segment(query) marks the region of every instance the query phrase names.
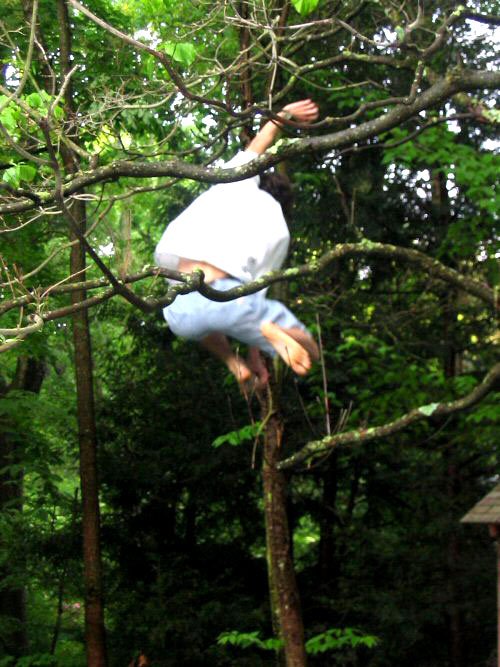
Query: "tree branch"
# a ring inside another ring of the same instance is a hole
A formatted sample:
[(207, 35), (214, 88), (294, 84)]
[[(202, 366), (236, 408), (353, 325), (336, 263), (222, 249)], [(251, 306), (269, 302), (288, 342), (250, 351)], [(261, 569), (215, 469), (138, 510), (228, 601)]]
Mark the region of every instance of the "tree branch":
[(496, 15), (482, 14), (468, 11), (462, 12), (462, 18), (472, 20), (483, 23), (493, 25), (500, 25), (500, 16)]
[[(30, 324), (24, 327), (18, 327), (14, 329), (0, 329), (0, 353), (7, 351), (17, 346), (29, 335), (42, 329), (45, 322), (39, 314), (33, 314), (28, 316), (28, 320)], [(14, 336), (14, 338), (5, 340), (7, 336)]]
[[(487, 285), (466, 276), (417, 250), (392, 245), (373, 242), (365, 239), (359, 243), (339, 244), (320, 258), (308, 264), (269, 273), (259, 279), (225, 291), (216, 290), (204, 282), (203, 271), (196, 270), (191, 275), (152, 266), (141, 272), (126, 276), (116, 284), (116, 279), (111, 284), (108, 277), (52, 287), (42, 290), (38, 289), (32, 293), (4, 302), (0, 308), (0, 315), (13, 309), (37, 302), (39, 310), (44, 298), (48, 295), (71, 293), (76, 291), (109, 287), (104, 293), (86, 299), (78, 303), (43, 313), (43, 321), (58, 319), (106, 301), (118, 294), (146, 313), (151, 313), (172, 303), (178, 295), (198, 291), (209, 299), (218, 302), (225, 302), (257, 292), (274, 283), (318, 273), (334, 261), (349, 257), (379, 257), (406, 262), (418, 266), (432, 276), (453, 285), (478, 298), (491, 307), (497, 308), (498, 295)], [(129, 290), (127, 295), (123, 295), (123, 285), (158, 276), (164, 276), (180, 282), (168, 286), (165, 296), (160, 298), (143, 298)]]
[(462, 398), (449, 402), (432, 403), (413, 409), (401, 417), (390, 423), (375, 427), (358, 429), (325, 437), (321, 440), (312, 441), (293, 455), (279, 463), (278, 468), (284, 470), (292, 469), (305, 462), (324, 455), (340, 445), (365, 443), (375, 439), (389, 436), (399, 432), (416, 422), (439, 417), (446, 417), (473, 407), (498, 385), (500, 378), (500, 362), (490, 370), (479, 385), (471, 392)]
[[(257, 174), (285, 159), (289, 159), (313, 152), (323, 153), (367, 140), (400, 125), (415, 115), (448, 99), (458, 92), (489, 88), (497, 88), (500, 84), (500, 72), (464, 70), (455, 70), (437, 81), (410, 103), (398, 105), (376, 119), (364, 122), (357, 126), (322, 136), (280, 140), (273, 148), (244, 166), (230, 169), (211, 169), (175, 160), (152, 162), (142, 162), (116, 161), (93, 170), (82, 172), (63, 186), (63, 194), (65, 198), (97, 183), (113, 181), (123, 177), (139, 178), (173, 176), (211, 183), (225, 183), (241, 180)], [(34, 206), (32, 201), (20, 200), (20, 201), (0, 207), (0, 214), (11, 214), (31, 210)], [(38, 191), (37, 194), (45, 206), (53, 203), (56, 198), (56, 192), (44, 192)]]

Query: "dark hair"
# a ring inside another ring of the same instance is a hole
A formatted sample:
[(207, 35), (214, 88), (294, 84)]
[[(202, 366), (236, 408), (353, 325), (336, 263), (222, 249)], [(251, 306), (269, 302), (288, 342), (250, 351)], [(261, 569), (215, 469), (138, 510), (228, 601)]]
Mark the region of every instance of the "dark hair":
[(266, 172), (260, 175), (260, 182), (259, 187), (270, 194), (275, 199), (280, 203), (285, 217), (289, 216), (291, 212), (293, 203), (293, 193), (290, 181), (287, 176), (280, 173), (272, 172)]

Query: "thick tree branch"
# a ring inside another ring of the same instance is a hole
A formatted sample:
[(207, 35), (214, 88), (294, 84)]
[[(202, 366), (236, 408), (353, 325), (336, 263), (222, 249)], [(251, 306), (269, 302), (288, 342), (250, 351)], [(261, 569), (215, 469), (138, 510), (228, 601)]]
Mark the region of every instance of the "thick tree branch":
[[(364, 240), (358, 243), (339, 244), (316, 260), (307, 264), (269, 273), (256, 280), (226, 291), (218, 291), (203, 282), (203, 273), (199, 271), (189, 274), (157, 267), (149, 267), (143, 271), (125, 276), (121, 282), (131, 284), (148, 278), (161, 276), (175, 280), (190, 286), (187, 291), (198, 290), (209, 299), (220, 302), (228, 301), (257, 292), (277, 282), (313, 275), (325, 269), (333, 262), (344, 258), (357, 257), (376, 257), (399, 261), (417, 266), (433, 277), (459, 288), (481, 300), (492, 308), (496, 308), (498, 299), (494, 289), (477, 280), (470, 278), (415, 249)], [(76, 290), (88, 290), (109, 287), (110, 281), (103, 277), (76, 283), (61, 285), (36, 290), (32, 293), (4, 302), (0, 307), (0, 315), (17, 308), (42, 300), (45, 296), (70, 293)], [(168, 296), (159, 299), (150, 298), (143, 301), (147, 312), (169, 305), (174, 300)], [(115, 290), (110, 296), (121, 293)]]
[(495, 25), (500, 25), (500, 15), (495, 15), (483, 14), (467, 11), (462, 12), (462, 18), (472, 20), (486, 24)]
[(449, 402), (437, 402), (415, 408), (396, 420), (387, 424), (375, 427), (358, 429), (325, 437), (321, 440), (311, 441), (295, 454), (279, 463), (278, 468), (284, 470), (292, 469), (312, 459), (324, 456), (333, 449), (342, 445), (365, 443), (375, 439), (390, 436), (419, 421), (440, 417), (446, 417), (473, 407), (498, 385), (500, 380), (500, 362), (490, 370), (479, 385), (471, 392), (462, 398)]
[[(444, 281), (478, 298), (491, 307), (496, 309), (498, 296), (492, 288), (485, 284), (470, 278), (419, 251), (413, 249), (363, 240), (361, 243), (340, 244), (313, 262), (300, 266), (270, 273), (257, 280), (226, 291), (219, 291), (204, 283), (204, 277), (201, 271), (186, 274), (156, 267), (150, 267), (144, 271), (126, 276), (118, 282), (114, 280), (111, 286), (108, 278), (103, 278), (39, 289), (29, 294), (4, 302), (0, 307), (0, 315), (16, 308), (20, 308), (31, 303), (37, 303), (39, 313), (45, 321), (54, 320), (97, 305), (117, 295), (121, 295), (145, 313), (153, 312), (172, 303), (178, 295), (198, 291), (209, 299), (220, 302), (228, 301), (257, 292), (273, 283), (315, 274), (324, 269), (334, 261), (350, 257), (378, 257), (405, 262), (417, 266), (433, 277)], [(123, 294), (123, 286), (150, 277), (166, 276), (179, 282), (169, 284), (165, 296), (158, 298), (143, 298), (128, 289), (128, 295), (133, 294), (133, 300)], [(106, 291), (98, 295), (86, 298), (80, 302), (43, 313), (40, 306), (49, 296), (106, 287)]]
[(418, 266), (432, 276), (457, 287), (475, 296), (493, 308), (497, 307), (498, 296), (493, 289), (486, 284), (470, 278), (417, 250), (393, 245), (374, 242), (365, 239), (359, 243), (339, 244), (315, 261), (301, 266), (270, 273), (255, 281), (224, 292), (220, 292), (203, 283), (199, 291), (209, 298), (216, 301), (228, 301), (244, 295), (253, 293), (275, 282), (314, 274), (324, 269), (335, 260), (351, 257), (377, 257), (401, 261)]
[[(400, 125), (415, 115), (448, 99), (457, 93), (489, 88), (494, 89), (500, 85), (500, 72), (464, 70), (456, 70), (435, 82), (432, 86), (420, 94), (411, 103), (398, 105), (376, 119), (364, 122), (357, 126), (321, 136), (293, 139), (282, 139), (273, 148), (246, 165), (231, 169), (211, 169), (175, 160), (152, 162), (142, 162), (116, 161), (93, 170), (82, 172), (63, 186), (63, 194), (66, 198), (98, 183), (114, 181), (120, 178), (142, 178), (172, 176), (210, 183), (221, 183), (242, 180), (259, 173), (285, 159), (289, 159), (313, 152), (325, 153), (367, 140)], [(18, 213), (30, 210), (34, 207), (32, 200), (20, 200), (0, 207), (0, 215)], [(56, 192), (38, 192), (37, 196), (43, 201), (44, 206), (52, 204), (56, 198)]]
[[(17, 346), (27, 337), (31, 334), (42, 329), (45, 321), (37, 314), (28, 315), (28, 321), (31, 323), (24, 327), (18, 327), (14, 329), (0, 329), (0, 353), (7, 351)], [(13, 335), (13, 338), (6, 338)]]

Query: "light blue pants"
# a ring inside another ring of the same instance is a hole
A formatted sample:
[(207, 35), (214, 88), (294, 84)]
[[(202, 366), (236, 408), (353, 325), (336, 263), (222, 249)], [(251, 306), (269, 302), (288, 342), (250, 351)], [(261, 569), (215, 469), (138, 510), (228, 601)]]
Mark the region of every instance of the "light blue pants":
[[(163, 310), (164, 316), (174, 334), (180, 337), (198, 341), (210, 334), (217, 332), (259, 349), (271, 356), (275, 355), (274, 349), (260, 331), (261, 323), (272, 322), (285, 329), (299, 328), (306, 332), (305, 327), (286, 306), (279, 301), (266, 298), (262, 291), (227, 302), (218, 302), (205, 298), (198, 291), (176, 297), (175, 301)], [(224, 291), (240, 286), (241, 282), (233, 278), (223, 278), (210, 283), (215, 290)]]

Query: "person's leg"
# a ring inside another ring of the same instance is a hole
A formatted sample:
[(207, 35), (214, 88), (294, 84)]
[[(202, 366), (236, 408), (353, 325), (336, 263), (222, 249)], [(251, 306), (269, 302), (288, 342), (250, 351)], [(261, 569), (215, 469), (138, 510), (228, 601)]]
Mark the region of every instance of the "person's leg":
[(256, 389), (263, 389), (269, 380), (269, 372), (265, 363), (261, 355), (260, 350), (256, 347), (250, 347), (247, 358), (247, 362), (248, 366), (255, 376), (256, 382)]
[[(276, 300), (267, 299), (263, 293), (257, 293), (240, 298), (227, 304), (228, 310), (225, 320), (220, 320), (219, 328), (225, 335), (245, 343), (251, 347), (256, 348), (272, 356), (277, 353), (293, 371), (300, 375), (308, 374), (313, 362), (319, 358), (317, 345), (304, 326), (289, 309), (280, 302)], [(264, 380), (257, 369), (256, 374), (258, 379)], [(269, 377), (266, 372), (266, 382)]]
[[(256, 389), (261, 388), (267, 384), (269, 375), (267, 369), (258, 349), (249, 341), (240, 338), (233, 329), (255, 330), (259, 338), (264, 341), (254, 317), (254, 308), (247, 296), (234, 301), (218, 303), (207, 299), (198, 293), (178, 296), (173, 304), (164, 309), (164, 314), (172, 331), (179, 336), (200, 342), (207, 350), (223, 361), (242, 386), (254, 378)], [(248, 361), (235, 354), (227, 337), (228, 335), (249, 344)], [(212, 284), (215, 288), (224, 290), (242, 284), (234, 279), (219, 279)], [(268, 351), (272, 352), (270, 345)]]
[(306, 328), (288, 308), (279, 301), (261, 297), (260, 301), (261, 305), (259, 316), (260, 318), (259, 329), (267, 344), (271, 346), (274, 353), (278, 354), (293, 371), (299, 375), (306, 375), (312, 367), (312, 362), (319, 359), (319, 350), (315, 341)]
[[(228, 302), (218, 303), (209, 300), (197, 293), (178, 297), (172, 305), (165, 309), (165, 315), (173, 332), (187, 338), (200, 341), (206, 349), (223, 361), (241, 384), (248, 382), (255, 375), (258, 384), (262, 386), (268, 382), (268, 372), (258, 352), (260, 350), (272, 356), (276, 353), (299, 375), (305, 375), (311, 369), (312, 361), (318, 359), (318, 352), (316, 344), (303, 325), (281, 302), (267, 299), (263, 294), (257, 293)], [(247, 362), (233, 352), (227, 336), (247, 344), (251, 348)], [(240, 284), (236, 279), (222, 279), (214, 282), (213, 286), (219, 289), (229, 289)]]
[(201, 345), (215, 356), (224, 362), (232, 374), (236, 377), (237, 381), (241, 384), (248, 382), (253, 377), (252, 370), (239, 355), (235, 354), (228, 339), (224, 334), (218, 333), (211, 333), (200, 340)]

